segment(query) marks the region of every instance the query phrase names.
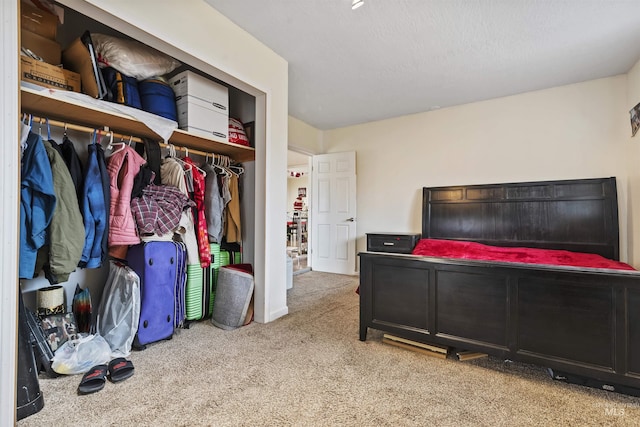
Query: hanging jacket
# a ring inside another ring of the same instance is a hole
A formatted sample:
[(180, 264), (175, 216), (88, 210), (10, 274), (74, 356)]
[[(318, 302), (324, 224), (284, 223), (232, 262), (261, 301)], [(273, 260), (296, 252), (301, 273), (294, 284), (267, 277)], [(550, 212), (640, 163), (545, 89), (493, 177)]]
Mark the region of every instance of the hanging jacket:
[[(102, 187), (102, 191), (104, 198), (104, 205), (108, 210), (111, 206), (110, 177), (108, 173), (107, 168), (104, 150), (101, 145), (97, 145), (96, 150), (96, 154)], [(109, 250), (108, 240), (110, 227), (109, 224), (109, 217), (106, 218), (104, 232), (101, 239), (101, 249), (102, 257), (101, 262), (105, 262), (108, 256)], [(107, 210), (107, 215), (110, 213)]]
[(47, 246), (40, 248), (36, 273), (45, 265), (45, 275), (52, 284), (66, 282), (71, 272), (75, 270), (81, 258), (85, 240), (85, 232), (76, 194), (71, 175), (63, 159), (51, 141), (44, 141), (44, 145), (51, 166), (54, 190), (57, 198), (57, 202), (52, 217), (47, 236)]
[[(195, 232), (192, 210), (189, 209), (182, 212), (179, 229), (176, 233), (181, 241), (185, 244), (187, 255), (187, 265), (199, 264), (199, 260), (198, 245)], [(169, 185), (178, 188), (184, 194), (188, 196), (187, 186), (185, 180), (185, 173), (180, 163), (176, 160), (172, 158), (167, 158), (162, 160), (161, 169), (161, 180), (163, 185)]]
[(78, 196), (78, 200), (80, 200), (82, 193), (84, 176), (81, 162), (73, 144), (65, 134), (62, 144), (60, 146), (64, 161), (68, 168), (75, 188)]
[(223, 233), (223, 221), (226, 204), (221, 195), (219, 184), (218, 174), (213, 166), (209, 164), (204, 164), (200, 167), (206, 172), (205, 185), (205, 213), (207, 224), (207, 230), (210, 242), (218, 243), (222, 243)]
[(102, 183), (101, 170), (101, 159), (102, 148), (97, 143), (88, 145), (88, 156), (84, 179), (84, 183), (81, 202), (80, 205), (84, 220), (85, 232), (85, 242), (79, 266), (89, 268), (99, 268), (106, 257), (106, 251), (103, 247), (103, 240), (107, 233), (108, 211), (107, 200)]
[(210, 245), (209, 244), (205, 211), (205, 204), (204, 200), (205, 194), (205, 178), (201, 171), (199, 171), (191, 158), (186, 157), (182, 159), (186, 166), (184, 167), (190, 170), (193, 178), (193, 200), (196, 206), (191, 208), (194, 212), (195, 228), (200, 260), (200, 264), (202, 268), (208, 268), (211, 263)]
[(111, 194), (109, 225), (109, 254), (117, 258), (126, 258), (126, 248), (130, 245), (134, 245), (141, 242), (137, 232), (135, 221), (131, 209), (131, 196), (134, 180), (145, 160), (132, 148), (124, 144), (121, 148), (116, 148), (115, 152), (107, 159), (107, 169), (110, 179), (110, 196)]
[(241, 228), (240, 203), (239, 181), (239, 177), (233, 174), (232, 173), (229, 183), (229, 190), (231, 195), (231, 199), (227, 205), (226, 214), (225, 233), (226, 241), (230, 243), (235, 242), (239, 243), (242, 241)]
[(20, 216), (20, 241), (19, 278), (30, 279), (34, 277), (35, 267), (38, 249), (46, 243), (46, 231), (51, 221), (56, 204), (56, 198), (53, 185), (53, 178), (50, 164), (41, 137), (30, 131), (27, 140), (27, 144), (22, 157), (21, 171)]
[(65, 134), (62, 144), (58, 144), (55, 140), (49, 139), (49, 141), (54, 149), (58, 152), (66, 165), (73, 182), (73, 185), (76, 190), (78, 203), (81, 200), (82, 196), (84, 175), (81, 163), (73, 144)]

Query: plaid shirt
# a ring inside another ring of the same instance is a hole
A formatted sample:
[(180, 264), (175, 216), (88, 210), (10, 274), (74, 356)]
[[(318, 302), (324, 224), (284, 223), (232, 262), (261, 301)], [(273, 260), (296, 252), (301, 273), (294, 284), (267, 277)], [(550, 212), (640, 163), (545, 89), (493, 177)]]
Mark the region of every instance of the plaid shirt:
[(185, 194), (175, 187), (163, 185), (155, 185), (151, 184), (143, 189), (143, 196), (132, 199), (131, 207), (138, 229), (140, 235), (155, 233), (159, 235), (163, 235), (172, 232), (178, 227), (180, 220), (183, 211), (195, 205)]

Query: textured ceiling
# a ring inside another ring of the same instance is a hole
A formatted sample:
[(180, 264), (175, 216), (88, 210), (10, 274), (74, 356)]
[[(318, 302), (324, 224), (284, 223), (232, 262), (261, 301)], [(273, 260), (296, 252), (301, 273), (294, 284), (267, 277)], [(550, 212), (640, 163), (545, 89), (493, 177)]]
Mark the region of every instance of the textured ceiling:
[(324, 130), (541, 89), (626, 73), (640, 57), (640, 0), (365, 0), (365, 5), (352, 12), (349, 0), (204, 0), (289, 62), (289, 114), (319, 129)]

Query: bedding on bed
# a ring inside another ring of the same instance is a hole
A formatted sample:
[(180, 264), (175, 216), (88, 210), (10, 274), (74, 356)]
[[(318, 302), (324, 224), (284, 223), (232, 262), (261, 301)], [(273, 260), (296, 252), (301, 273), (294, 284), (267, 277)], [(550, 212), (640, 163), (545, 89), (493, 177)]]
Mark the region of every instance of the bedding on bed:
[(562, 250), (542, 249), (518, 247), (503, 247), (491, 246), (469, 241), (462, 241), (431, 239), (420, 239), (411, 254), (415, 255), (450, 258), (524, 263), (608, 269), (629, 270), (636, 270), (631, 266), (622, 262), (611, 260), (596, 254), (581, 253)]

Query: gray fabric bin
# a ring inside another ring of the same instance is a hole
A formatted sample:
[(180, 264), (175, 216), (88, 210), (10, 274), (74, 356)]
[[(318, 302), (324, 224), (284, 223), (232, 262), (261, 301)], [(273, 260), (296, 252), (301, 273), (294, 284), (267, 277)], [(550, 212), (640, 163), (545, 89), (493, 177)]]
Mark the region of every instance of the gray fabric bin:
[(254, 287), (254, 279), (251, 266), (250, 264), (234, 264), (220, 267), (217, 283), (216, 293), (214, 301), (212, 316), (212, 323), (216, 326), (223, 329), (229, 330), (237, 328), (245, 324), (253, 293)]

